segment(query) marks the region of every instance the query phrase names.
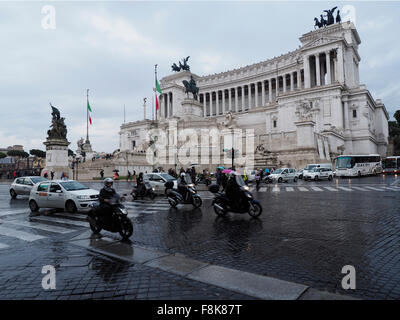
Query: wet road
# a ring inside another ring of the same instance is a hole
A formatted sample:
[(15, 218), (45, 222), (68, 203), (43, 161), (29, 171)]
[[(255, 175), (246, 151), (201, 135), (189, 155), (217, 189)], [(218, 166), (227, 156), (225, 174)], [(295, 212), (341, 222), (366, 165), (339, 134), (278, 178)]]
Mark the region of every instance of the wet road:
[[(259, 219), (251, 219), (248, 215), (230, 214), (223, 218), (217, 218), (211, 206), (212, 193), (202, 192), (203, 206), (195, 210), (187, 205), (171, 209), (163, 196), (152, 201), (127, 202), (131, 217), (135, 225), (134, 234), (131, 239), (133, 243), (173, 253), (178, 252), (201, 261), (304, 284), (318, 289), (341, 293), (367, 299), (400, 299), (400, 187), (396, 176), (380, 176), (353, 179), (335, 179), (331, 181), (285, 183), (270, 185), (262, 185), (259, 191), (254, 191), (255, 197), (260, 200), (264, 210)], [(84, 214), (71, 215), (62, 212), (47, 214), (43, 211), (40, 216), (30, 217), (26, 198), (11, 200), (8, 195), (8, 185), (0, 184), (0, 253), (8, 253), (7, 263), (11, 270), (21, 265), (20, 258), (11, 256), (13, 252), (23, 252), (26, 248), (49, 247), (66, 243), (70, 238), (88, 230)], [(357, 273), (357, 289), (348, 291), (341, 289), (341, 270), (344, 265), (353, 265)], [(119, 182), (115, 186), (122, 191), (127, 189), (127, 183)], [(98, 183), (85, 183), (97, 190), (102, 186)], [(103, 233), (109, 237), (117, 239), (118, 235)], [(6, 262), (0, 258), (0, 266)], [(8, 276), (3, 269), (2, 277)], [(110, 265), (118, 265), (114, 260)]]

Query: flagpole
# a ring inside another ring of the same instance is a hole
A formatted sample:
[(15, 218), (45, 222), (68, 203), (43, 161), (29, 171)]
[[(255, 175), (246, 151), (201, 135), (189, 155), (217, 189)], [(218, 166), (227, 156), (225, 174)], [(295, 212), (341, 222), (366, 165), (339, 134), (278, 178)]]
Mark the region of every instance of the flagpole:
[(87, 138), (86, 142), (89, 143), (89, 135), (88, 130), (89, 132), (88, 128), (89, 118), (88, 101), (88, 95), (89, 89), (87, 89), (87, 103), (86, 107), (87, 113)]
[[(157, 64), (155, 64), (155, 95), (157, 95)], [(157, 122), (157, 109), (155, 112), (155, 118)], [(156, 98), (157, 100), (157, 97)]]

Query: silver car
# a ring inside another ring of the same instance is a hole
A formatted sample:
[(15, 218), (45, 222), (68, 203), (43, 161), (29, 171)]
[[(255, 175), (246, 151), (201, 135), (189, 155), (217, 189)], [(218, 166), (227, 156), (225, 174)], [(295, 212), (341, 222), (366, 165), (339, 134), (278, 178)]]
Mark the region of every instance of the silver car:
[(41, 182), (46, 181), (48, 180), (44, 178), (39, 176), (27, 176), (25, 177), (20, 177), (15, 179), (11, 185), (10, 188), (9, 192), (12, 199), (16, 199), (18, 195), (29, 195), (32, 188), (35, 184)]
[(143, 178), (149, 181), (150, 185), (154, 188), (153, 191), (158, 194), (164, 194), (165, 190), (165, 183), (170, 181), (174, 183), (174, 187), (176, 190), (177, 186), (177, 179), (166, 173), (146, 173)]

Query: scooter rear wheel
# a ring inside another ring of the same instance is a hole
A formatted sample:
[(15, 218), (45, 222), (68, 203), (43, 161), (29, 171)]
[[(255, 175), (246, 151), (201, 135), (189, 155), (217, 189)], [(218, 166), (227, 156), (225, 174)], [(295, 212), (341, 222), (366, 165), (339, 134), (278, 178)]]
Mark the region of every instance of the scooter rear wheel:
[[(224, 216), (228, 213), (224, 210), (222, 210), (216, 206), (216, 204), (213, 205), (213, 206), (215, 213), (219, 216)], [(217, 204), (219, 205), (218, 202)]]

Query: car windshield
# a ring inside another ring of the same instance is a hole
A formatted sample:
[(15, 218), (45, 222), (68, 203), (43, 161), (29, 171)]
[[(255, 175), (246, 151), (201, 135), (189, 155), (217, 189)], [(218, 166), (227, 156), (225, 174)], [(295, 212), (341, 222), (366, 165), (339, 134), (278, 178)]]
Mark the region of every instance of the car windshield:
[(176, 179), (170, 175), (166, 173), (162, 173), (162, 174), (159, 175), (167, 181), (167, 182), (169, 181), (173, 181)]
[(320, 169), (316, 167), (314, 168), (313, 168), (309, 171), (314, 172), (318, 172), (319, 170)]
[(48, 180), (42, 177), (35, 177), (31, 178), (31, 179), (34, 184), (38, 183), (39, 182), (46, 181)]
[(317, 167), (317, 165), (307, 165), (305, 169), (305, 170), (312, 171), (313, 168)]
[(278, 174), (282, 173), (282, 169), (278, 169), (273, 172), (274, 174)]
[(65, 190), (70, 191), (85, 190), (89, 189), (89, 188), (80, 183), (76, 181), (70, 181), (66, 182), (62, 182), (60, 183)]

